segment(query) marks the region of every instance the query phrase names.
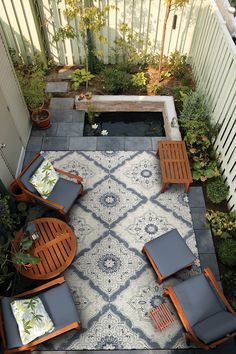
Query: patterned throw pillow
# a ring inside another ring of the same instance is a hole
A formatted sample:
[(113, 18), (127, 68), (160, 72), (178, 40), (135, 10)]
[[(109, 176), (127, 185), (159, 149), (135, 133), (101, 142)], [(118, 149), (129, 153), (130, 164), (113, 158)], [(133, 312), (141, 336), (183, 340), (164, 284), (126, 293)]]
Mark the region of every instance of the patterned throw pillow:
[(50, 194), (52, 191), (59, 178), (50, 161), (49, 161), (45, 159), (40, 166), (36, 171), (29, 181), (32, 184), (42, 197), (42, 198), (47, 199)]
[(23, 345), (24, 345), (32, 341), (36, 338), (45, 334), (53, 331), (54, 325), (48, 314), (45, 309), (43, 303), (39, 297), (32, 297), (34, 298), (19, 300), (15, 300), (11, 302), (11, 307), (15, 318), (18, 325), (19, 332), (21, 339)]

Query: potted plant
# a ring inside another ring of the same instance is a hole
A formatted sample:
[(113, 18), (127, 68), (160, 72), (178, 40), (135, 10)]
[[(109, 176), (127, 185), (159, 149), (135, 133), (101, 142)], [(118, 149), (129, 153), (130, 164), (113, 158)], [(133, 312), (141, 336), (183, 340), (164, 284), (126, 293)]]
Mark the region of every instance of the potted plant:
[(45, 103), (48, 98), (47, 94), (45, 92), (45, 86), (46, 88), (45, 79), (45, 73), (38, 63), (36, 63), (30, 68), (25, 69), (17, 70), (17, 76), (28, 108), (31, 113), (31, 117), (33, 122), (38, 128), (43, 129), (48, 129), (51, 125), (51, 114), (45, 107)]
[(21, 227), (21, 221), (22, 217), (26, 212), (26, 210), (22, 211), (23, 203), (20, 203), (22, 207), (15, 210), (11, 207), (11, 201), (9, 195), (0, 195), (0, 282), (1, 294), (8, 288), (12, 278), (15, 274), (15, 270), (13, 266), (15, 262), (15, 264), (29, 263), (34, 264), (39, 261), (38, 257), (28, 255), (28, 251), (32, 244), (31, 239), (30, 242), (24, 238), (21, 243), (15, 254), (15, 257), (12, 257), (11, 244), (15, 236), (15, 231)]
[[(12, 260), (13, 264), (18, 265), (22, 265), (26, 268), (28, 268), (32, 267), (32, 265), (40, 263), (40, 259), (38, 256), (34, 256), (27, 252), (31, 248), (33, 244), (33, 240), (30, 237), (30, 236), (24, 233), (22, 237), (20, 238), (20, 242), (16, 241), (16, 243), (14, 243), (15, 239), (12, 244), (13, 245), (13, 249)], [(17, 247), (14, 249), (15, 245)]]

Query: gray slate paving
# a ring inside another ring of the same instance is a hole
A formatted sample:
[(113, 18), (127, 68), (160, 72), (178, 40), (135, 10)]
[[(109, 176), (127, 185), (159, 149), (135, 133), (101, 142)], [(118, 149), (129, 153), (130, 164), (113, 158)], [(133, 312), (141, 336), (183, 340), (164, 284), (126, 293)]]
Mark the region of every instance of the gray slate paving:
[(97, 137), (70, 137), (69, 140), (69, 150), (78, 150), (82, 151), (86, 150), (91, 151), (96, 151), (97, 141)]
[(155, 151), (157, 150), (158, 144), (160, 141), (163, 141), (167, 139), (164, 137), (151, 137), (152, 143), (152, 150)]
[(54, 109), (50, 110), (52, 114), (52, 122), (56, 123), (63, 122), (72, 122), (73, 120), (73, 110), (57, 110)]
[(101, 136), (97, 137), (97, 146), (96, 150), (101, 151), (106, 151), (104, 150), (111, 151), (120, 151), (124, 150), (125, 144), (125, 138), (123, 137), (99, 137)]
[(191, 210), (191, 212), (193, 224), (194, 229), (206, 229), (207, 227), (206, 223), (207, 225), (205, 214), (206, 210), (205, 207), (195, 208), (197, 207), (192, 207)]
[(199, 253), (215, 253), (215, 250), (211, 232), (210, 228), (205, 230), (195, 230), (195, 234)]
[(189, 203), (190, 207), (204, 207), (205, 209), (205, 203), (204, 196), (203, 192), (202, 187), (190, 187), (189, 194)]
[(45, 92), (50, 93), (64, 93), (68, 91), (68, 82), (47, 82)]
[(57, 151), (64, 150), (62, 151), (69, 150), (69, 138), (67, 137), (44, 137), (43, 139), (42, 150), (52, 150)]
[(64, 98), (53, 97), (50, 101), (49, 110), (72, 110), (74, 106), (74, 98)]
[(202, 270), (207, 267), (209, 267), (213, 272), (213, 273), (218, 281), (219, 279), (220, 281), (220, 277), (219, 270), (217, 262), (216, 255), (214, 254), (200, 253), (199, 255), (200, 259), (201, 266)]
[(80, 122), (60, 122), (59, 124), (58, 122), (58, 127), (56, 135), (57, 136), (71, 137), (78, 136), (82, 137), (83, 136), (83, 132), (84, 124)]
[(152, 150), (152, 138), (150, 137), (125, 137), (125, 148), (123, 148), (127, 151), (137, 151), (148, 150)]
[(43, 138), (38, 136), (31, 136), (28, 142), (27, 147), (27, 151), (40, 151), (42, 146), (42, 142)]
[(31, 136), (56, 136), (58, 124), (56, 123), (52, 123), (50, 128), (42, 130), (38, 129), (35, 127), (33, 127), (31, 132)]
[(83, 122), (84, 124), (85, 117), (85, 113), (86, 112), (82, 111), (73, 110), (72, 113), (72, 121), (75, 122)]

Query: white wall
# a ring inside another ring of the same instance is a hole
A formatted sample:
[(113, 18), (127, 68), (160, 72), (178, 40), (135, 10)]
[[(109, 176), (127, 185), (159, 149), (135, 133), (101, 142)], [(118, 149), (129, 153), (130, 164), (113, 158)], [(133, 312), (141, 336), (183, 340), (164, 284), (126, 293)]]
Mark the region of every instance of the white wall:
[[(7, 160), (11, 170), (15, 174), (24, 155), (24, 151), (27, 144), (31, 126), (29, 113), (22, 97), (18, 82), (3, 38), (0, 30), (0, 125), (0, 147), (3, 142), (7, 146), (2, 151)], [(1, 160), (0, 167), (0, 178), (4, 181), (10, 182), (11, 177), (5, 163)]]

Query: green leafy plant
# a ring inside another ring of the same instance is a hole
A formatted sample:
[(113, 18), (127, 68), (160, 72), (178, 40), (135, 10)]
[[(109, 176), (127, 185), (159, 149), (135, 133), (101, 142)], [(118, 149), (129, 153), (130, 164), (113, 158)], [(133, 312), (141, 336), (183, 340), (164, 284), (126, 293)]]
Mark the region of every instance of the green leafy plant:
[(220, 237), (225, 239), (235, 237), (236, 231), (236, 212), (225, 213), (220, 211), (208, 210), (206, 214), (206, 216), (208, 223), (212, 230), (214, 236), (216, 237)]
[(130, 75), (123, 71), (120, 71), (112, 67), (108, 67), (103, 71), (104, 85), (105, 91), (110, 94), (119, 94), (123, 93), (129, 88), (131, 84), (130, 79)]
[[(101, 29), (105, 26), (106, 22), (106, 18), (107, 14), (110, 9), (114, 8), (114, 6), (106, 6), (102, 9), (92, 4), (92, 2), (85, 2), (82, 0), (65, 0), (66, 7), (64, 11), (64, 15), (68, 18), (69, 22), (67, 25), (60, 27), (54, 37), (55, 41), (63, 40), (67, 38), (72, 39), (79, 37), (82, 42), (83, 47), (85, 54), (85, 67), (87, 72), (93, 71), (94, 67), (98, 61), (97, 54), (95, 47), (94, 40), (95, 38), (102, 43), (106, 43), (107, 40), (105, 36), (101, 35)], [(70, 23), (74, 22), (78, 18), (78, 32)], [(88, 88), (88, 81), (86, 81), (86, 91)]]
[(158, 72), (158, 81), (160, 81), (162, 69), (164, 52), (165, 39), (167, 24), (171, 10), (175, 10), (182, 7), (186, 4), (187, 4), (189, 0), (165, 0), (166, 6), (165, 18), (164, 19), (161, 44), (160, 53), (159, 63)]
[(97, 113), (93, 105), (89, 104), (91, 105), (88, 105), (87, 110), (88, 120), (90, 125), (92, 126), (96, 121), (99, 116), (99, 113)]
[(30, 254), (25, 251), (27, 251), (32, 247), (33, 241), (29, 236), (25, 235), (21, 238), (21, 240), (19, 246), (12, 258), (12, 262), (15, 264), (23, 265), (26, 264), (37, 264), (40, 262), (40, 258), (37, 256), (33, 256)]
[(186, 143), (189, 157), (190, 159), (194, 180), (200, 180), (203, 182), (210, 178), (216, 177), (220, 175), (220, 173), (215, 155), (213, 149), (211, 140), (213, 135), (211, 126), (209, 122), (209, 113), (205, 98), (202, 93), (194, 92), (184, 98), (183, 103), (183, 108), (180, 115), (179, 122), (184, 134), (184, 139)]
[(85, 71), (87, 70), (83, 68), (81, 69), (76, 69), (73, 73), (68, 76), (72, 81), (73, 82), (71, 87), (72, 87), (73, 90), (78, 90), (81, 85), (82, 84), (90, 81), (94, 76), (89, 71)]
[(207, 196), (212, 202), (217, 204), (223, 201), (227, 198), (228, 192), (228, 187), (221, 176), (220, 176), (212, 180), (207, 182)]
[(154, 84), (153, 84), (151, 88), (151, 92), (156, 95), (158, 95), (160, 93), (161, 89), (160, 85), (156, 83)]
[(39, 68), (35, 67), (34, 67), (27, 73), (25, 73), (19, 69), (17, 70), (16, 71), (17, 75), (23, 94), (26, 104), (29, 110), (32, 112), (40, 108), (43, 104), (46, 96), (45, 91), (46, 84), (45, 83), (45, 75), (43, 70)]
[(145, 65), (146, 61), (146, 56), (147, 50), (151, 44), (147, 40), (147, 48), (144, 48), (144, 41), (143, 37), (139, 33), (134, 31), (130, 28), (128, 24), (123, 22), (119, 24), (119, 28), (120, 36), (116, 38), (114, 42), (115, 46), (112, 48), (114, 53), (116, 63), (122, 62), (124, 65), (131, 64), (135, 66), (141, 66)]
[(229, 266), (236, 266), (236, 240), (232, 239), (225, 239), (227, 240), (222, 240), (218, 245), (218, 255), (220, 260), (224, 265)]
[(191, 94), (191, 89), (187, 86), (179, 85), (181, 86), (173, 86), (172, 89), (174, 96), (175, 101), (183, 103), (187, 96)]
[(169, 57), (168, 58), (168, 64), (165, 68), (167, 67), (171, 75), (175, 78), (179, 80), (184, 84), (182, 85), (187, 85), (191, 84), (192, 80), (192, 73), (190, 65), (187, 62), (187, 56), (185, 55), (181, 55), (180, 51), (176, 51), (172, 53), (171, 53)]
[(133, 74), (131, 78), (131, 82), (133, 86), (141, 88), (145, 87), (147, 83), (147, 78), (145, 77), (145, 73), (143, 72), (138, 72), (140, 73)]

